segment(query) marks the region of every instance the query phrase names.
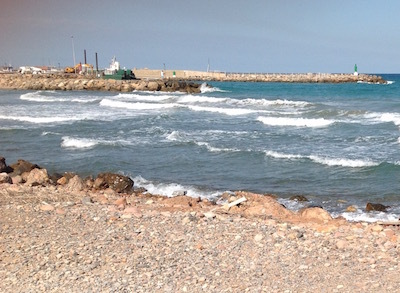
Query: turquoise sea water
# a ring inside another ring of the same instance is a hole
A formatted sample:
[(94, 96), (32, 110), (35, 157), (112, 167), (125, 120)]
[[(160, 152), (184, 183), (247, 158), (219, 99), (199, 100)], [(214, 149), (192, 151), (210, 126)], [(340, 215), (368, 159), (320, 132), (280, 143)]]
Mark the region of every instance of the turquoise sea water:
[[(310, 204), (321, 205), (335, 215), (343, 215), (350, 219), (398, 219), (400, 212), (400, 75), (382, 75), (391, 84), (312, 84), (280, 83), (245, 83), (239, 82), (211, 83), (214, 89), (203, 88), (202, 94), (190, 95), (174, 93), (134, 92), (130, 93), (31, 91), (0, 91), (0, 156), (4, 156), (9, 164), (21, 158), (37, 163), (52, 172), (75, 171), (83, 176), (104, 171), (120, 172), (133, 178), (136, 186), (144, 186), (151, 192), (171, 196), (174, 191), (186, 190), (189, 195), (216, 198), (224, 191), (242, 190), (276, 194), (284, 204), (294, 209), (301, 206), (286, 199), (291, 196), (301, 194), (309, 198)], [(363, 211), (367, 202), (377, 202), (391, 206), (388, 214), (367, 214)], [(344, 213), (345, 207), (355, 205), (360, 209), (354, 214)]]

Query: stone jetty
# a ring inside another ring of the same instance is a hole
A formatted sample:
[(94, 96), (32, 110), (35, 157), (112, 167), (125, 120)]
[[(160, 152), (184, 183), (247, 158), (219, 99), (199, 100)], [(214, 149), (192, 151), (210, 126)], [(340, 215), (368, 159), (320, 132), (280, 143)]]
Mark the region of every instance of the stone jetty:
[(200, 93), (201, 84), (187, 81), (163, 79), (155, 80), (118, 80), (97, 78), (92, 76), (69, 74), (0, 74), (0, 89), (27, 90), (84, 90), (103, 91), (130, 92), (135, 90), (144, 91), (184, 92), (189, 93)]
[[(387, 82), (380, 76), (365, 74), (360, 74), (356, 75), (352, 74), (336, 73), (240, 73), (218, 72), (190, 71), (191, 70), (165, 70), (162, 75), (166, 78), (175, 78), (181, 80), (215, 81), (254, 82), (272, 82), (295, 83), (355, 83), (359, 82), (368, 83), (376, 83), (383, 84)], [(142, 69), (135, 69), (133, 72), (137, 78), (145, 79), (155, 79), (160, 78), (160, 70)]]

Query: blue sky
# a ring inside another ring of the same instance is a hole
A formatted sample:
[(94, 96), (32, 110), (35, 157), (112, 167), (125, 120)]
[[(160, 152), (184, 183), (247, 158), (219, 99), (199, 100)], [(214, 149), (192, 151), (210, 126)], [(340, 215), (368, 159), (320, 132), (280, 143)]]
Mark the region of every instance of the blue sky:
[(10, 62), (14, 67), (25, 65), (56, 65), (67, 66), (73, 64), (72, 35), (77, 62), (83, 61), (83, 49), (87, 51), (88, 63), (95, 64), (95, 52), (99, 53), (99, 67), (107, 67), (113, 55), (127, 68), (154, 68), (181, 69), (206, 70), (209, 59), (211, 70), (234, 72), (351, 72), (356, 62), (360, 73), (400, 73), (400, 16), (400, 1), (338, 0), (333, 1), (315, 0), (238, 1), (162, 0), (105, 1), (101, 0), (2, 0), (0, 8), (0, 66)]

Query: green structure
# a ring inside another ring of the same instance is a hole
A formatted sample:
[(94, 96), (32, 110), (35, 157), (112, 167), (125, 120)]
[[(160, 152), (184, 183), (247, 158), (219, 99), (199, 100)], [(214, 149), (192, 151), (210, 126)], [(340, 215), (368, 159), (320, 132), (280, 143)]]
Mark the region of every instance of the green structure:
[(106, 79), (124, 80), (129, 80), (136, 79), (134, 74), (131, 69), (130, 71), (129, 69), (127, 70), (120, 69), (115, 72), (116, 73), (104, 75), (103, 78)]

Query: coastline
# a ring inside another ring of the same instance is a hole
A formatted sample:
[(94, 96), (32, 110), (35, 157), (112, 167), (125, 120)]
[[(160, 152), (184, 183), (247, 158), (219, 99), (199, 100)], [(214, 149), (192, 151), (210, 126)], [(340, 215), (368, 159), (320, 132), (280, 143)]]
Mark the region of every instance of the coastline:
[(98, 78), (91, 76), (72, 74), (21, 74), (15, 73), (11, 74), (7, 73), (0, 74), (0, 89), (9, 90), (55, 90), (66, 91), (70, 90), (107, 91), (119, 92), (146, 91), (176, 92), (197, 93), (201, 93), (201, 85), (198, 81), (262, 82), (291, 83), (355, 83), (359, 82), (366, 83), (378, 83), (382, 84), (387, 83), (381, 76), (361, 74), (356, 76), (352, 74), (319, 74), (315, 73), (301, 74), (261, 74), (227, 73), (203, 72), (182, 70), (178, 71), (165, 72), (165, 78), (161, 79), (159, 70), (134, 70), (135, 74), (139, 79), (133, 80), (118, 80)]
[(333, 219), (323, 208), (313, 207), (294, 213), (281, 206), (273, 196), (240, 191), (225, 196), (225, 204), (217, 205), (208, 201), (179, 195), (171, 198), (149, 194), (131, 185), (122, 175), (108, 182), (106, 176), (82, 179), (73, 173), (51, 176), (39, 166), (22, 160), (7, 167), (4, 159), (2, 178), (9, 181), (0, 185), (0, 207), (2, 212), (0, 258), (0, 271), (4, 277), (0, 289), (4, 290), (61, 292), (126, 290), (138, 292), (170, 291), (179, 292), (242, 292), (246, 290), (275, 292), (294, 291), (306, 292), (327, 290), (333, 292), (380, 292), (397, 288), (400, 256), (397, 250), (400, 245), (399, 226), (373, 223), (351, 223), (341, 219)]
[(53, 90), (66, 91), (73, 90), (77, 91), (81, 90), (96, 91), (129, 92), (136, 91), (153, 91), (174, 92), (201, 93), (201, 84), (189, 81), (171, 80), (118, 80), (98, 78), (91, 76), (72, 74), (0, 74), (0, 89), (11, 90)]

